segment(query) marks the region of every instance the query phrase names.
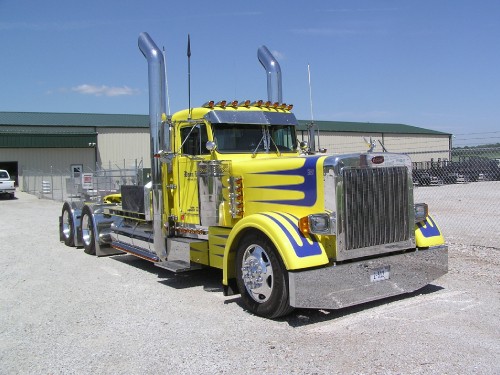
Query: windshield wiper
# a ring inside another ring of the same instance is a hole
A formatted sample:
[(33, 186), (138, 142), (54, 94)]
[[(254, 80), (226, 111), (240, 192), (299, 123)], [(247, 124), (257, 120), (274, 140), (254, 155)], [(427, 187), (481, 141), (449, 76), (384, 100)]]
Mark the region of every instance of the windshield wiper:
[(268, 127), (263, 127), (262, 130), (263, 135), (252, 154), (252, 157), (256, 157), (255, 156), (261, 143), (264, 143), (264, 147), (267, 154), (269, 151), (269, 132), (267, 128)]

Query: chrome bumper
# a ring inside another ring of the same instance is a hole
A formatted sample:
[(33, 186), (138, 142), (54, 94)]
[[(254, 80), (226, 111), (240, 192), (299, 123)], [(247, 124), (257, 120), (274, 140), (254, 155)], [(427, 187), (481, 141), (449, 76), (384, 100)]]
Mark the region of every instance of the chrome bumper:
[[(408, 253), (388, 256), (311, 270), (299, 271), (289, 271), (290, 305), (299, 308), (312, 308), (335, 309), (342, 308), (405, 293), (413, 292), (425, 286), (448, 272), (448, 247), (443, 245)], [(380, 274), (380, 270), (388, 271), (387, 279), (373, 281)]]

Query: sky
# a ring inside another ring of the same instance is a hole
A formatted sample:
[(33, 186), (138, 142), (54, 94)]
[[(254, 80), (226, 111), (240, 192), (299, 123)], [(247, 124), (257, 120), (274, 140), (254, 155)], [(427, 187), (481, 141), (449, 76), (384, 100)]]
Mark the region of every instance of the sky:
[(266, 75), (257, 58), (257, 48), (266, 45), (280, 63), (283, 79), (283, 102), (293, 103), (295, 116), (301, 120), (351, 121), (406, 124), (453, 134), (456, 146), (500, 142), (500, 1), (496, 0), (290, 0), (214, 2), (204, 1), (140, 0), (61, 1), (49, 0), (0, 0), (0, 111), (133, 114), (148, 114), (147, 62), (137, 47), (138, 34), (146, 30), (160, 48), (165, 47), (170, 108), (171, 114), (188, 106), (187, 36), (191, 41), (191, 104), (196, 107), (210, 100), (249, 100), (267, 99)]

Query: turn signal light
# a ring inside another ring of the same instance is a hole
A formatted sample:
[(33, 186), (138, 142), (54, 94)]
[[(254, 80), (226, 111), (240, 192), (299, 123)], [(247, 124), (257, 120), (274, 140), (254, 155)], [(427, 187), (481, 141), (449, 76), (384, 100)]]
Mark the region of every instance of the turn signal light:
[(319, 214), (312, 214), (305, 217), (300, 218), (298, 223), (299, 229), (303, 234), (322, 234), (326, 235), (331, 234), (335, 234), (335, 219), (327, 213), (321, 213)]

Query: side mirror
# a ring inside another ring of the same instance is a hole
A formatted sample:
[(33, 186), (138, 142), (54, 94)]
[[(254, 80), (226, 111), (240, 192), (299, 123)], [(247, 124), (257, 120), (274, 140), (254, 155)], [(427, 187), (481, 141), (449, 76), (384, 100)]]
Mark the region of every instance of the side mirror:
[(300, 149), (303, 151), (307, 151), (307, 150), (309, 147), (309, 145), (307, 141), (301, 141), (299, 144)]
[(215, 142), (213, 141), (207, 141), (206, 144), (206, 149), (211, 152), (215, 151), (217, 147)]

